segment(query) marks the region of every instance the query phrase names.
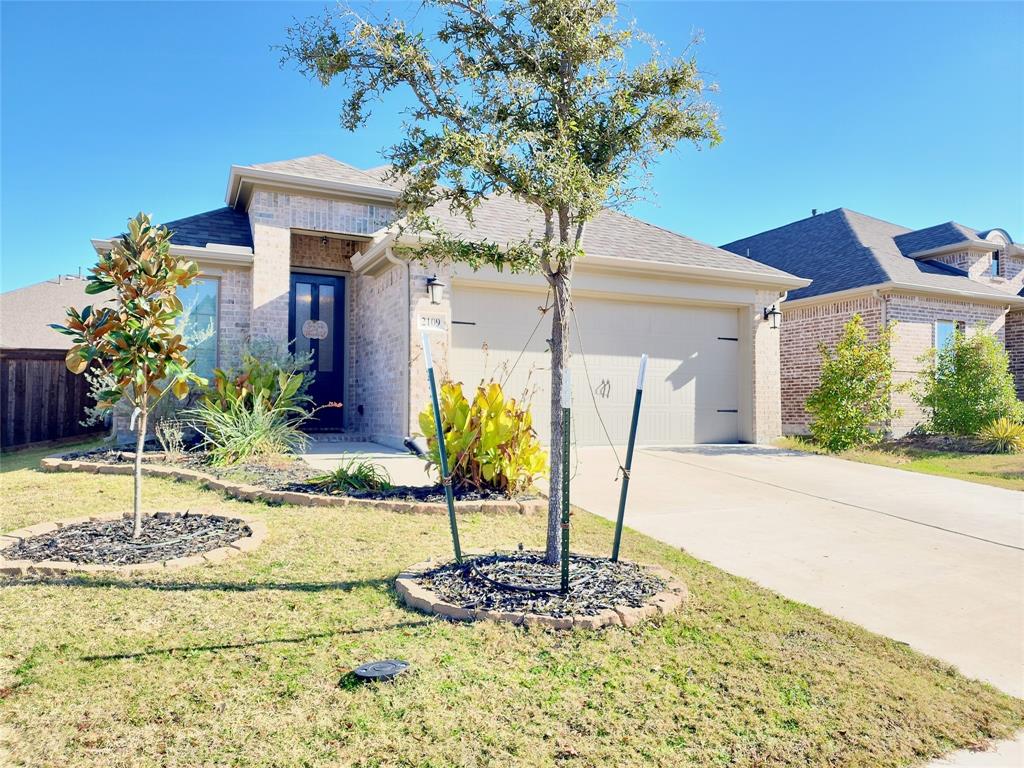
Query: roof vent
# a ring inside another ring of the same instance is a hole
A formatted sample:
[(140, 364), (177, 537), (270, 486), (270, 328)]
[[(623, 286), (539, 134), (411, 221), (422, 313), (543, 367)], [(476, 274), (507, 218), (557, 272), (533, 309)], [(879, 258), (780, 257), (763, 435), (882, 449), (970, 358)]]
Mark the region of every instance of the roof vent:
[(817, 215), (818, 212), (816, 208), (813, 208), (811, 211), (811, 215), (812, 217)]

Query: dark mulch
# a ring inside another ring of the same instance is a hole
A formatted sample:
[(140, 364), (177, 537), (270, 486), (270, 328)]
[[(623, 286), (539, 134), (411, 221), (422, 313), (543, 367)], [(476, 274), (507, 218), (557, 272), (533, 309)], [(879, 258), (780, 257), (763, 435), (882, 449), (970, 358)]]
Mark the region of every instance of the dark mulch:
[[(371, 491), (354, 491), (338, 492), (315, 483), (299, 482), (286, 485), (280, 489), (315, 494), (343, 495), (350, 498), (418, 502), (433, 502), (444, 503), (446, 499), (443, 486), (439, 485), (427, 486), (409, 486), (405, 485), (395, 486), (385, 490)], [(457, 486), (452, 488), (455, 501), (508, 500), (507, 496), (498, 492)], [(533, 494), (516, 497), (521, 500), (536, 498)]]
[(988, 449), (982, 441), (975, 437), (938, 434), (909, 434), (900, 438), (884, 442), (881, 447), (888, 450), (913, 449), (947, 452), (970, 453), (987, 453)]
[[(182, 467), (203, 472), (218, 478), (249, 484), (272, 490), (292, 490), (292, 486), (301, 485), (308, 482), (311, 478), (322, 474), (300, 459), (272, 459), (252, 460), (228, 467), (210, 465), (208, 455), (205, 451), (194, 449), (175, 456), (168, 456), (158, 449), (150, 450), (148, 445), (143, 455), (143, 462)], [(134, 452), (105, 447), (100, 447), (89, 451), (67, 454), (66, 459), (78, 459), (113, 464), (130, 464), (134, 462)]]
[(570, 584), (568, 592), (529, 592), (498, 586), (494, 582), (518, 586), (556, 589), (560, 586), (561, 574), (560, 567), (545, 564), (541, 553), (520, 552), (516, 553), (499, 553), (470, 559), (462, 564), (449, 563), (416, 579), (446, 601), (464, 608), (531, 613), (559, 617), (571, 615), (592, 615), (612, 606), (640, 607), (649, 598), (664, 588), (665, 582), (634, 564), (611, 561), (605, 558), (570, 554)]
[(250, 535), (251, 531), (243, 520), (214, 515), (186, 514), (162, 513), (144, 519), (140, 539), (131, 540), (132, 520), (124, 518), (107, 521), (92, 521), (66, 526), (55, 531), (26, 539), (1, 553), (5, 558), (35, 561), (51, 560), (108, 565), (122, 565), (154, 562), (204, 553), (229, 544)]

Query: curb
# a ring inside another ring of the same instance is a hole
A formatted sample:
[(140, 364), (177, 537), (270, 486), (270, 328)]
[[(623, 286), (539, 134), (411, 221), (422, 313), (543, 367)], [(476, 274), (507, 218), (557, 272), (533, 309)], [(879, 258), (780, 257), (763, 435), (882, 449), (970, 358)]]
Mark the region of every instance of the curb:
[[(173, 571), (192, 566), (220, 562), (255, 550), (267, 537), (267, 527), (264, 521), (240, 515), (236, 518), (242, 520), (250, 528), (250, 534), (221, 547), (202, 553), (158, 561), (122, 565), (81, 563), (49, 560), (43, 561), (17, 560), (0, 558), (0, 575), (17, 576), (39, 575), (55, 576), (79, 573), (108, 573), (131, 574), (156, 571)], [(28, 538), (54, 531), (62, 527), (85, 522), (110, 520), (122, 517), (121, 512), (40, 523), (0, 535), (0, 549)]]
[[(184, 468), (143, 464), (142, 475), (186, 482), (194, 482), (207, 489), (223, 492), (233, 498), (245, 501), (262, 501), (270, 503), (312, 507), (343, 507), (350, 506), (367, 507), (400, 513), (415, 514), (447, 514), (447, 505), (440, 502), (414, 502), (356, 498), (323, 494), (312, 494), (294, 491), (276, 491), (214, 477), (207, 473)], [(457, 501), (458, 510), (463, 513), (500, 514), (544, 514), (547, 510), (547, 499), (538, 498), (524, 501), (504, 500)], [(55, 454), (40, 460), (40, 468), (46, 472), (70, 471), (99, 474), (133, 475), (133, 465), (85, 461), (77, 459), (67, 459)]]
[(579, 629), (595, 630), (611, 626), (633, 627), (644, 621), (660, 616), (666, 616), (680, 609), (688, 599), (689, 591), (685, 583), (660, 566), (640, 565), (644, 569), (665, 581), (665, 588), (648, 599), (642, 607), (618, 606), (589, 615), (559, 617), (520, 612), (468, 609), (444, 601), (436, 593), (417, 582), (416, 578), (426, 572), (437, 568), (444, 563), (427, 560), (404, 569), (395, 579), (395, 588), (402, 602), (409, 608), (455, 621), (476, 621), (483, 620), (530, 626), (541, 626), (556, 630)]

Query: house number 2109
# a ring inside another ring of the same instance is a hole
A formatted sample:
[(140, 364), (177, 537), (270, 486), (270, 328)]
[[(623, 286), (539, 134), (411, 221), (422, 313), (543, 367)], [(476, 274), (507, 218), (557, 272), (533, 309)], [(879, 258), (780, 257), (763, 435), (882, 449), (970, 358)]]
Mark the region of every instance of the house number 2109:
[(604, 399), (608, 399), (610, 395), (611, 385), (610, 380), (606, 379), (602, 379), (595, 391), (596, 395)]

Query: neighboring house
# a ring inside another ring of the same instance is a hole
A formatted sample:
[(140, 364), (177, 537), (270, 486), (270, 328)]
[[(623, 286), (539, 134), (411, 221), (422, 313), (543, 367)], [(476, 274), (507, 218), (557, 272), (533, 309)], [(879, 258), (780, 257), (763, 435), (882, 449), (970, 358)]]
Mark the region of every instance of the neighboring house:
[(78, 276), (61, 275), (52, 279), (0, 294), (0, 447), (7, 449), (50, 441), (74, 439), (103, 430), (102, 426), (82, 426), (86, 407), (93, 404), (89, 394), (89, 384), (84, 377), (69, 373), (64, 362), (65, 353), (73, 344), (70, 338), (53, 330), (49, 324), (63, 324), (66, 319), (66, 307), (98, 303), (96, 298), (85, 293), (86, 281)]
[[(898, 322), (893, 352), (897, 382), (913, 379), (922, 367), (919, 358), (931, 348), (945, 344), (958, 326), (969, 333), (980, 325), (995, 333), (1007, 346), (1019, 395), (1024, 392), (1024, 297), (1024, 250), (1002, 229), (980, 231), (952, 222), (914, 230), (845, 209), (837, 209), (724, 245), (725, 249), (768, 265), (812, 279), (810, 286), (792, 291), (782, 308), (782, 358), (783, 430), (788, 434), (806, 433), (809, 421), (804, 402), (818, 382), (820, 367), (819, 343), (834, 344), (849, 317), (858, 312), (873, 330), (890, 321)], [(895, 434), (903, 434), (924, 419), (921, 411), (907, 393), (895, 397), (904, 414), (890, 426)]]
[[(230, 167), (225, 208), (166, 223), (172, 231), (172, 252), (197, 260), (203, 273), (191, 297), (207, 308), (196, 316), (217, 329), (205, 348), (200, 371), (235, 365), (244, 342), (255, 338), (314, 352), (317, 378), (312, 392), (317, 402), (342, 401), (343, 409), (322, 412), (320, 425), (395, 445), (418, 428), (418, 413), (429, 402), (421, 357), (420, 330), (432, 331), (434, 361), (450, 376), (471, 386), (498, 369), (513, 394), (534, 387), (534, 425), (546, 437), (549, 315), (541, 318), (547, 288), (542, 276), (501, 274), (491, 269), (426, 265), (408, 258), (416, 239), (396, 240), (395, 207), (400, 191), (381, 180), (384, 169), (359, 170), (321, 154), (282, 162)], [(626, 441), (640, 353), (651, 355), (638, 441), (648, 444), (767, 441), (781, 433), (778, 335), (763, 313), (808, 281), (610, 210), (602, 212), (585, 230), (585, 257), (578, 264), (572, 283), (587, 370), (574, 326), (575, 439), (580, 445), (604, 442), (604, 433), (594, 409), (595, 399), (613, 441)], [(480, 205), (473, 225), (443, 209), (435, 213), (445, 227), (466, 237), (503, 243), (543, 232), (543, 222), (533, 210), (508, 198), (493, 198)], [(432, 279), (445, 285), (437, 304), (427, 288)], [(110, 240), (95, 240), (97, 252), (110, 248)]]

